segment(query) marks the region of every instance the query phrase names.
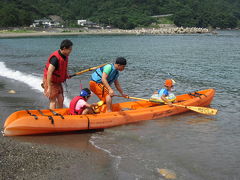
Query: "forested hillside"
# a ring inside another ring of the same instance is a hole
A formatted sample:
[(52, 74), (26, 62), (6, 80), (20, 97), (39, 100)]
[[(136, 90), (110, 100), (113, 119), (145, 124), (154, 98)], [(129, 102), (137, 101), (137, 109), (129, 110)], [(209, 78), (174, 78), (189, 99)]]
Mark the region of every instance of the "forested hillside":
[(156, 21), (157, 19), (150, 17), (154, 15), (167, 14), (172, 14), (171, 19), (177, 26), (190, 27), (207, 27), (232, 28), (239, 27), (240, 17), (240, 0), (157, 0), (0, 0), (0, 27), (28, 26), (32, 23), (34, 19), (38, 19), (52, 15), (60, 15), (64, 20), (71, 21), (79, 19), (88, 19), (98, 23), (101, 23), (106, 25), (111, 24), (112, 26), (124, 29), (131, 29), (140, 26), (147, 26)]

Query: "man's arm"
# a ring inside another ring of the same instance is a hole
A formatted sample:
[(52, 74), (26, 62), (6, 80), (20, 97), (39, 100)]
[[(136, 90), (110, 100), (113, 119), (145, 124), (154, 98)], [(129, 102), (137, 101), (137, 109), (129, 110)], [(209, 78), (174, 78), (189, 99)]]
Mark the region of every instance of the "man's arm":
[(48, 88), (46, 94), (47, 97), (51, 97), (52, 85), (52, 76), (53, 72), (55, 69), (55, 68), (51, 63), (48, 68), (47, 77), (47, 82)]
[(110, 86), (107, 80), (108, 75), (104, 72), (102, 74), (102, 82), (104, 86), (108, 89), (110, 97), (111, 96), (115, 95), (114, 94), (114, 91), (113, 90)]
[(116, 88), (119, 92), (122, 96), (123, 95), (123, 91), (118, 80), (115, 80), (114, 83)]
[(125, 97), (128, 97), (128, 95), (123, 93), (123, 91), (118, 80), (115, 80), (114, 82), (115, 86), (121, 95)]

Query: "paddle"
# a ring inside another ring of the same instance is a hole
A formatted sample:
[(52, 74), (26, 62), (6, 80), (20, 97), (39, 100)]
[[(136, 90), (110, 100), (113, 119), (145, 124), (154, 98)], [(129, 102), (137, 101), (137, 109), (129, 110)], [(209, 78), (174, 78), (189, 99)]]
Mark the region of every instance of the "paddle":
[(89, 71), (96, 70), (96, 69), (104, 66), (108, 63), (106, 63), (104, 64), (90, 68), (79, 72), (75, 73), (71, 75), (69, 75), (70, 78), (75, 76), (78, 75), (82, 74)]
[(194, 106), (187, 106), (175, 104), (172, 104), (173, 106), (186, 108), (196, 112), (201, 113), (207, 115), (216, 115), (218, 111), (217, 109), (211, 108), (202, 107)]
[(119, 97), (123, 97), (129, 99), (131, 99), (140, 100), (152, 102), (150, 100), (141, 98), (133, 97), (126, 96), (128, 97), (126, 97), (118, 95), (114, 95), (114, 96)]
[[(176, 104), (171, 104), (176, 107), (181, 107), (186, 108), (193, 111), (207, 115), (216, 115), (218, 111), (217, 109), (209, 108), (205, 107), (191, 106), (180, 105)], [(152, 102), (157, 103), (162, 103), (160, 102), (159, 102), (152, 100), (140, 98), (134, 97), (127, 97), (116, 95), (113, 96), (128, 98), (129, 99), (131, 99), (140, 100)]]
[(100, 109), (99, 109), (104, 103), (104, 101), (100, 101), (96, 103), (97, 105), (92, 107), (92, 109), (95, 114), (100, 112)]

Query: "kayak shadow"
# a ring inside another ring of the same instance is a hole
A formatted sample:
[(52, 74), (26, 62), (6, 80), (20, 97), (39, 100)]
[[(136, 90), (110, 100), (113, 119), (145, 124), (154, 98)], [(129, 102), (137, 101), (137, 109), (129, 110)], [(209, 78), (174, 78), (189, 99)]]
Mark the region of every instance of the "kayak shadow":
[(23, 143), (30, 143), (44, 145), (51, 146), (55, 146), (63, 148), (79, 150), (84, 150), (84, 149), (96, 151), (96, 148), (92, 146), (89, 142), (91, 135), (97, 132), (101, 132), (105, 130), (103, 129), (96, 129), (92, 130), (83, 130), (79, 131), (63, 132), (56, 133), (42, 134), (27, 136), (19, 136), (9, 137), (14, 139)]

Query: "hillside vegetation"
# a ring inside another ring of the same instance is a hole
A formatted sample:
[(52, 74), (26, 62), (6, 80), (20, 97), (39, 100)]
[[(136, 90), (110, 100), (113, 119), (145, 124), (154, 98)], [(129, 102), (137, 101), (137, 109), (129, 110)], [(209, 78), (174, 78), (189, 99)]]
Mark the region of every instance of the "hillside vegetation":
[(240, 0), (157, 0), (70, 0), (0, 0), (0, 27), (5, 27), (28, 26), (32, 23), (34, 19), (38, 19), (52, 15), (56, 15), (61, 16), (64, 20), (69, 22), (79, 19), (88, 19), (94, 22), (109, 25), (123, 29), (132, 29), (136, 27), (148, 26), (152, 23), (157, 21), (156, 18), (150, 17), (154, 15), (167, 14), (173, 14), (171, 17), (171, 21), (178, 26), (189, 27), (207, 27), (232, 28), (239, 27), (240, 17)]

